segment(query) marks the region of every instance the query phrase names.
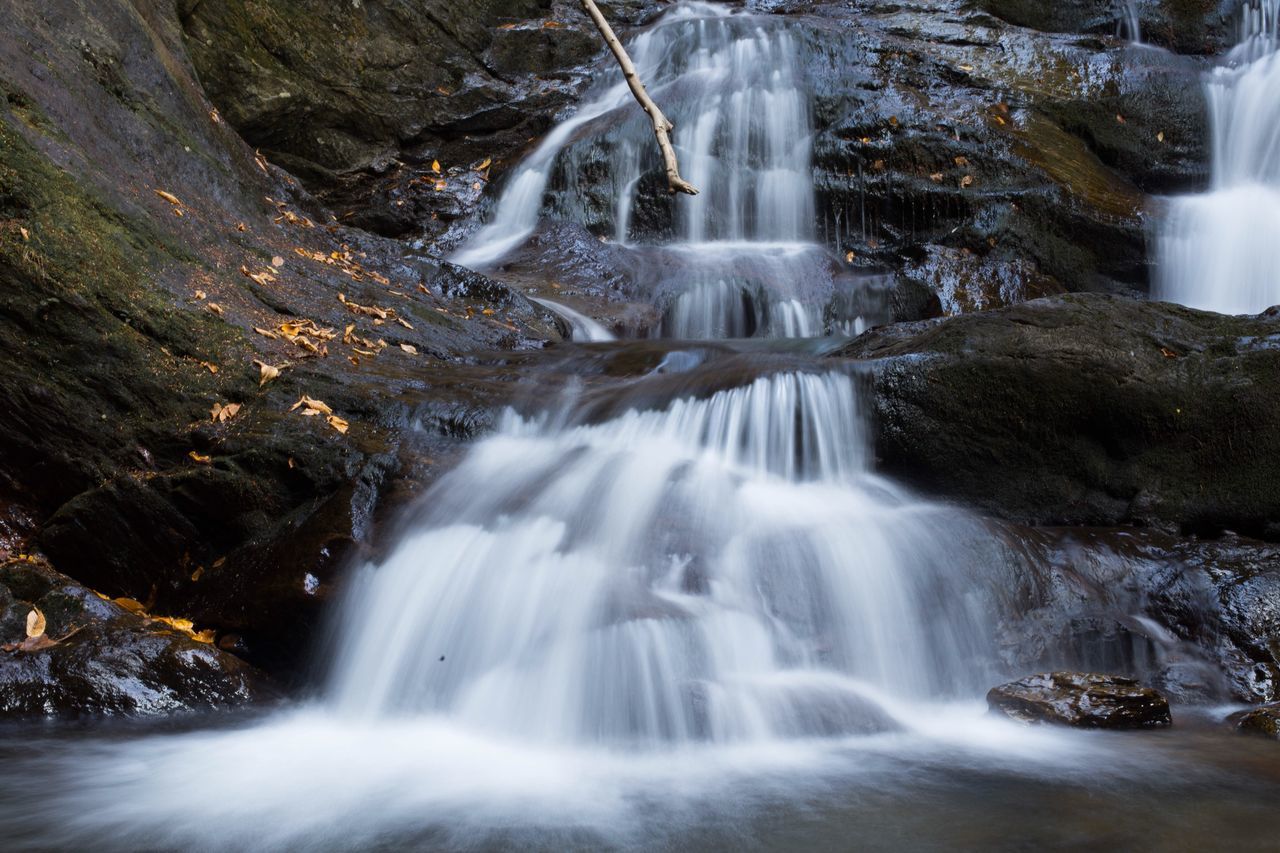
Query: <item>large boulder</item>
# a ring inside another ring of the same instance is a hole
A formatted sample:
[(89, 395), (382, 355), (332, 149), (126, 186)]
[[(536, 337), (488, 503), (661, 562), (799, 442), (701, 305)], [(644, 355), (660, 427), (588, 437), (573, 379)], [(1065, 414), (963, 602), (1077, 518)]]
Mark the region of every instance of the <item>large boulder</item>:
[(987, 700), (992, 711), (1022, 722), (1058, 724), (1078, 728), (1123, 729), (1143, 729), (1168, 727), (1171, 721), (1168, 701), (1156, 691), (1142, 686), (1135, 680), (1116, 676), (1067, 672), (1057, 672), (1031, 676), (994, 688), (988, 693)]
[(1228, 317), (1172, 305), (1099, 295), (1078, 294), (1029, 302), (997, 311), (872, 329), (839, 351), (840, 356), (865, 360), (873, 378), (877, 452), (881, 469), (935, 496), (954, 498), (997, 517), (1040, 524), (1139, 524), (1210, 534), (1225, 530), (1267, 538), (1280, 536), (1279, 456), (1270, 450), (1280, 425), (1280, 316)]
[(145, 613), (140, 603), (124, 599), (113, 603), (34, 560), (10, 560), (0, 563), (0, 718), (37, 715), (122, 714), (156, 714), (232, 707), (272, 699), (279, 695), (263, 674), (213, 645), (214, 635), (194, 632), (188, 619), (154, 619)]

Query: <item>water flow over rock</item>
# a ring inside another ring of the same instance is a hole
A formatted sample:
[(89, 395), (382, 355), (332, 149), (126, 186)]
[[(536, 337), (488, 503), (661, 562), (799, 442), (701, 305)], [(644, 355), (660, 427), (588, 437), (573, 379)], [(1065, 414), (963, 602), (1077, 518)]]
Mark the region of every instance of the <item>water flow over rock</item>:
[[(685, 176), (702, 191), (697, 197), (677, 199), (663, 230), (669, 229), (665, 251), (678, 253), (651, 295), (664, 317), (658, 333), (670, 337), (698, 338), (762, 336), (791, 337), (821, 334), (825, 327), (822, 307), (832, 294), (807, 283), (831, 279), (820, 267), (833, 261), (816, 245), (810, 98), (802, 82), (798, 42), (784, 24), (701, 2), (684, 2), (629, 47), (641, 76), (677, 125), (674, 139)], [(652, 177), (660, 171), (649, 122), (636, 108), (624, 84), (619, 81), (602, 89), (573, 117), (556, 129), (512, 178), (491, 219), (452, 259), (463, 265), (492, 266), (525, 243), (537, 228), (550, 182), (558, 175), (567, 186), (553, 213), (583, 220), (594, 203), (578, 178), (607, 168), (613, 192), (607, 203), (614, 239), (623, 246), (660, 236), (636, 224), (637, 209), (656, 205)], [(840, 329), (857, 318), (837, 319)]]
[(431, 493), (427, 517), (386, 562), (363, 579), (349, 605), (348, 636), (334, 672), (330, 700), (344, 712), (366, 718), (434, 714), (475, 729), (553, 742), (637, 745), (775, 739), (875, 731), (896, 725), (871, 696), (938, 697), (959, 686), (974, 691), (992, 678), (988, 606), (945, 548), (950, 513), (916, 503), (868, 471), (867, 442), (850, 376), (782, 374), (704, 399), (678, 399), (663, 410), (629, 411), (605, 423), (567, 424), (564, 417), (527, 420), (511, 415), (497, 434), (483, 442)]
[(1156, 295), (1164, 299), (1223, 313), (1258, 313), (1280, 300), (1280, 184), (1280, 6), (1280, 0), (1248, 0), (1242, 13), (1242, 38), (1223, 66), (1213, 70), (1206, 82), (1212, 128), (1213, 177), (1209, 193), (1173, 199), (1158, 238)]

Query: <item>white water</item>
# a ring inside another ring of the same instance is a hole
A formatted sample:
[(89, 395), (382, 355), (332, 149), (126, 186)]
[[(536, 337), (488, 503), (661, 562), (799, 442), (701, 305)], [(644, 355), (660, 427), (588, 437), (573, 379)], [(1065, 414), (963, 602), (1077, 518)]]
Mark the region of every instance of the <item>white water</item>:
[(547, 308), (564, 319), (568, 324), (571, 332), (570, 339), (581, 342), (606, 342), (615, 340), (614, 335), (594, 320), (569, 307), (551, 300), (532, 297), (533, 301)]
[(1118, 27), (1121, 36), (1136, 44), (1142, 44), (1143, 40), (1142, 36), (1138, 0), (1119, 0), (1119, 9), (1121, 17)]
[[(676, 198), (672, 251), (680, 252), (687, 269), (653, 295), (666, 318), (660, 332), (669, 337), (811, 336), (823, 333), (823, 293), (806, 293), (802, 285), (813, 269), (815, 222), (811, 118), (796, 40), (786, 27), (768, 18), (733, 13), (723, 6), (684, 1), (629, 46), (641, 77), (676, 125), (674, 140), (684, 176), (702, 191), (698, 196)], [(558, 128), (513, 176), (490, 221), (453, 256), (456, 263), (491, 268), (524, 243), (537, 228), (549, 183), (559, 169), (569, 185), (569, 213), (583, 204), (575, 198), (576, 177), (587, 172), (599, 145), (611, 146), (606, 163), (614, 188), (613, 234), (619, 244), (632, 246), (631, 223), (644, 186), (643, 178), (656, 172), (658, 160), (650, 126), (613, 68), (609, 70), (613, 85), (601, 89), (576, 115)], [(803, 249), (784, 256), (761, 244), (786, 245)]]
[(1209, 75), (1206, 84), (1212, 132), (1212, 181), (1209, 193), (1172, 199), (1158, 236), (1156, 295), (1160, 298), (1226, 314), (1256, 313), (1280, 302), (1280, 55), (1276, 51), (1280, 29), (1280, 0), (1251, 0), (1242, 11), (1242, 39), (1224, 64)]

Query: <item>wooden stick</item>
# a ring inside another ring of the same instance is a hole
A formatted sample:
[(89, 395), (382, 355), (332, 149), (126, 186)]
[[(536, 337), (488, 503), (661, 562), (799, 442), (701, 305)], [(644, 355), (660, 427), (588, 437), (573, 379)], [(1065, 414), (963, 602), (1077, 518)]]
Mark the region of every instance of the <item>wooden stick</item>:
[(680, 177), (676, 153), (669, 137), (674, 125), (663, 113), (647, 92), (628, 54), (594, 0), (581, 0), (581, 5), (594, 22), (614, 55), (623, 72), (627, 83), (635, 98), (651, 119), (654, 131), (664, 161), (670, 192), (697, 195), (699, 190)]

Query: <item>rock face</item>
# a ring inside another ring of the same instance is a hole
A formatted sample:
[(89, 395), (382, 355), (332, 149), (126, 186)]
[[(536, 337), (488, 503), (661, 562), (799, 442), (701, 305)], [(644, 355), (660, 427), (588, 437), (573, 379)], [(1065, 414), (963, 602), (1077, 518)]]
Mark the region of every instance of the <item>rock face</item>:
[(1274, 740), (1280, 741), (1280, 706), (1268, 706), (1234, 714), (1227, 720), (1239, 733), (1255, 735)]
[[(478, 371), (450, 374), (459, 352), (537, 347), (556, 335), (545, 312), (481, 276), (423, 257), (401, 244), (342, 227), (289, 176), (256, 157), (202, 93), (188, 60), (178, 17), (172, 4), (122, 0), (91, 4), (59, 0), (12, 9), (0, 45), (0, 344), (6, 355), (6, 380), (0, 387), (0, 505), (7, 516), (29, 519), (19, 534), (35, 537), (61, 570), (107, 595), (132, 597), (243, 638), (241, 648), (256, 662), (284, 669), (297, 663), (349, 544), (367, 537), (383, 493), (411, 490), (481, 412), (493, 404), (505, 382)], [(305, 418), (289, 409), (304, 394), (327, 403), (348, 426), (344, 434), (324, 417)], [(240, 404), (233, 419), (212, 419), (214, 404)], [(260, 363), (280, 369), (278, 378), (262, 384)]]
[[(123, 714), (155, 714), (231, 707), (278, 696), (264, 676), (233, 656), (170, 625), (133, 613), (40, 564), (21, 561), (7, 561), (0, 565), (0, 718), (32, 715)], [(46, 620), (43, 643), (27, 640), (26, 619), (35, 607)]]
[(1083, 673), (1057, 672), (1031, 676), (994, 688), (988, 693), (987, 700), (992, 711), (1027, 723), (1050, 723), (1080, 728), (1119, 729), (1144, 729), (1166, 727), (1172, 723), (1167, 700), (1154, 690), (1142, 687), (1133, 679), (1114, 676)]
[[(549, 127), (557, 111), (571, 103), (584, 78), (580, 67), (604, 47), (577, 4), (560, 0), (425, 0), (374, 0), (353, 4), (283, 0), (182, 0), (181, 18), (188, 48), (205, 89), (231, 125), (267, 157), (298, 176), (348, 223), (389, 236), (439, 232), (477, 205), (480, 187)], [(628, 1), (604, 4), (611, 19), (623, 25), (657, 4)]]
[(1274, 523), (1280, 516), (1280, 457), (1269, 449), (1280, 423), (1280, 317), (1225, 317), (1175, 306), (1106, 296), (1079, 294), (1034, 301), (993, 312), (873, 329), (840, 351), (842, 356), (867, 360), (874, 380), (878, 454), (884, 470), (934, 495), (954, 498), (999, 517), (1040, 524), (1151, 525), (1211, 534), (1225, 529), (1268, 539), (1280, 534)]

